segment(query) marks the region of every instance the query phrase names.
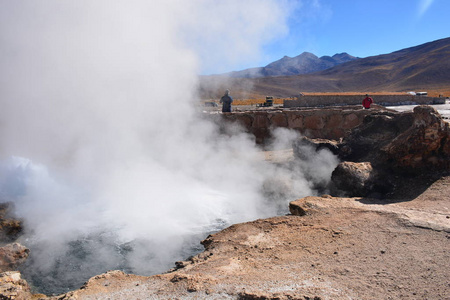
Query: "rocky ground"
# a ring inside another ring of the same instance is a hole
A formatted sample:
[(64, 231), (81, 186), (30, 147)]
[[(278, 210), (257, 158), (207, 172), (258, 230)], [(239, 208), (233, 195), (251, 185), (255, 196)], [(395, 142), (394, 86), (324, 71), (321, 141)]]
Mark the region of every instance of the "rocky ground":
[[(401, 194), (397, 194), (396, 202), (365, 198), (308, 197), (292, 202), (290, 206), (292, 215), (278, 217), (234, 225), (209, 237), (204, 241), (205, 251), (187, 261), (178, 263), (179, 269), (169, 273), (148, 277), (129, 275), (116, 271), (94, 277), (81, 289), (53, 299), (275, 299), (450, 299), (450, 288), (448, 263), (450, 259), (450, 176), (445, 176), (437, 180), (413, 187), (415, 191), (409, 190), (401, 200)], [(414, 199), (409, 198), (415, 193)]]
[[(50, 299), (287, 299), (450, 299), (450, 288), (448, 263), (450, 259), (450, 175), (436, 180), (430, 177), (426, 184), (415, 185), (404, 194), (397, 194), (395, 201), (365, 198), (308, 197), (291, 202), (291, 215), (234, 225), (209, 237), (204, 241), (205, 251), (185, 262), (178, 262), (179, 269), (169, 273), (148, 277), (128, 275), (117, 270), (91, 278), (82, 289)], [(31, 294), (17, 273), (12, 272), (0, 278), (4, 296), (23, 295), (23, 299), (30, 299)], [(46, 298), (42, 295), (34, 295), (35, 299)]]
[[(32, 295), (26, 282), (22, 281), (19, 272), (10, 271), (0, 274), (0, 299), (259, 299), (450, 299), (450, 272), (448, 267), (450, 259), (450, 176), (448, 166), (450, 148), (448, 124), (442, 122), (433, 110), (421, 108), (406, 117), (402, 115), (399, 123), (388, 128), (396, 128), (398, 137), (391, 141), (391, 131), (375, 132), (367, 136), (367, 129), (383, 121), (392, 122), (396, 115), (381, 115), (373, 117), (351, 135), (353, 139), (338, 145), (321, 142), (315, 144), (319, 147), (328, 147), (357, 158), (353, 175), (361, 185), (362, 192), (369, 191), (365, 197), (333, 197), (329, 195), (302, 198), (290, 203), (288, 215), (234, 225), (203, 240), (205, 251), (185, 261), (175, 263), (177, 268), (167, 273), (148, 277), (126, 274), (120, 271), (113, 271), (93, 277), (81, 289), (57, 296)], [(379, 192), (371, 184), (370, 176), (365, 177), (361, 165), (371, 163), (370, 173), (389, 174), (392, 189)], [(278, 163), (289, 163), (303, 145), (304, 141), (293, 151), (265, 152), (265, 159)], [(379, 147), (380, 155), (362, 156), (357, 152), (364, 143), (372, 145), (375, 137), (380, 139)], [(397, 170), (409, 170), (412, 166), (421, 172), (408, 176), (392, 173)], [(408, 154), (395, 162), (396, 154), (404, 152)], [(409, 141), (410, 148), (404, 150), (403, 141)], [(427, 172), (428, 165), (436, 171)], [(383, 158), (385, 163), (375, 163)]]

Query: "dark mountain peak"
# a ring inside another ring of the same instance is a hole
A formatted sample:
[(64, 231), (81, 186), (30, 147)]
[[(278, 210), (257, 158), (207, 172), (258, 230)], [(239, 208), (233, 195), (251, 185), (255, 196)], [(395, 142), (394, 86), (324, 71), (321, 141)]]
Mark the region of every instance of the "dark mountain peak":
[(337, 53), (332, 56), (332, 57), (336, 59), (336, 58), (347, 57), (354, 57), (345, 52), (342, 53)]
[(307, 57), (318, 58), (315, 54), (308, 52), (304, 52), (299, 55), (296, 57)]
[(308, 52), (304, 52), (297, 56), (293, 57), (285, 56), (281, 59), (271, 63), (264, 67), (261, 73), (260, 77), (267, 76), (283, 76), (305, 74), (319, 71), (327, 69), (335, 66), (338, 64), (356, 59), (356, 58), (347, 54), (338, 54), (332, 57), (326, 56), (319, 58), (315, 54)]
[(283, 56), (282, 58), (276, 61), (269, 64), (269, 65), (266, 66), (268, 66), (271, 64), (282, 62), (284, 62), (292, 60), (294, 58), (287, 56)]
[(304, 52), (292, 58), (291, 57), (291, 61), (302, 61), (311, 60), (315, 60), (319, 59), (315, 54), (308, 52)]
[[(450, 38), (446, 38), (403, 49), (388, 54), (384, 54), (362, 58), (356, 58), (346, 53), (339, 53), (332, 56), (323, 56), (317, 59), (315, 64), (300, 64), (272, 65), (272, 68), (261, 68), (258, 76), (247, 75), (249, 79), (258, 77), (258, 80), (248, 79), (252, 87), (252, 93), (263, 95), (273, 95), (279, 97), (289, 97), (299, 92), (355, 92), (380, 91), (393, 92), (412, 91), (416, 90), (440, 93), (446, 97), (450, 96), (448, 89), (450, 78)], [(313, 74), (305, 74), (314, 70), (311, 66), (323, 68), (322, 70)], [(343, 63), (338, 63), (348, 58), (353, 60)], [(295, 76), (278, 76), (284, 74), (295, 74)], [(240, 85), (243, 79), (234, 79)], [(284, 59), (294, 63), (295, 59)]]
[(267, 65), (266, 68), (270, 68), (281, 64), (287, 64), (296, 63), (299, 61), (315, 59), (317, 59), (319, 58), (315, 55), (309, 52), (304, 52), (299, 55), (294, 57), (285, 56), (282, 58)]
[(339, 53), (332, 56), (333, 59), (337, 62), (342, 63), (354, 60), (358, 58), (348, 54), (349, 53), (344, 52), (343, 53)]
[(333, 62), (336, 60), (333, 57), (329, 56), (323, 56), (319, 58), (321, 59), (320, 60)]
[(228, 76), (242, 78), (255, 78), (271, 76), (284, 76), (304, 74), (320, 71), (333, 67), (341, 63), (347, 62), (356, 59), (356, 58), (346, 53), (336, 54), (332, 57), (328, 56), (324, 56), (320, 58), (311, 52), (304, 52), (294, 57), (284, 56), (280, 59), (260, 68), (255, 68), (232, 72), (227, 74)]

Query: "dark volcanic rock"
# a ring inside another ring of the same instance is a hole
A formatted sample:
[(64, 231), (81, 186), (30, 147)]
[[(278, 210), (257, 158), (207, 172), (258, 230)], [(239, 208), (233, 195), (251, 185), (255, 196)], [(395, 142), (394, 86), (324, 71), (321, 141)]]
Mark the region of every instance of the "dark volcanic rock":
[(433, 107), (427, 106), (418, 106), (414, 108), (414, 120), (413, 124), (390, 143), (386, 145), (381, 149), (383, 161), (393, 166), (392, 168), (412, 173), (418, 173), (434, 171), (450, 171), (450, 132), (449, 123), (443, 121), (439, 113)]
[(414, 176), (418, 174), (425, 174), (446, 173), (450, 171), (450, 133), (449, 124), (445, 122), (434, 108), (429, 106), (416, 106), (414, 112), (406, 113), (378, 112), (365, 117), (363, 123), (351, 131), (338, 146), (339, 157), (347, 162), (340, 164), (333, 173), (332, 180), (337, 188), (346, 192), (352, 196), (367, 196), (376, 193), (385, 194), (392, 191), (393, 187), (399, 185), (397, 181), (401, 180), (402, 176)]
[(359, 163), (351, 162), (341, 162), (332, 173), (332, 181), (339, 190), (347, 191), (349, 196), (376, 196), (376, 194), (384, 194), (392, 190), (393, 185), (385, 174), (380, 174), (380, 172), (372, 167), (371, 162), (363, 162)]
[(357, 162), (369, 161), (375, 165), (380, 164), (380, 149), (391, 142), (398, 136), (412, 126), (414, 118), (412, 114), (408, 113), (403, 114), (388, 112), (378, 112), (365, 117), (362, 124), (352, 130), (348, 135), (344, 137), (343, 142), (340, 146), (340, 157), (345, 160)]
[(323, 149), (329, 149), (333, 154), (337, 155), (339, 152), (339, 146), (338, 142), (334, 140), (320, 139), (313, 139), (303, 136), (293, 142), (293, 149), (295, 156), (301, 159), (309, 159), (305, 155), (305, 148), (314, 149), (315, 151), (319, 151)]
[(436, 110), (429, 106), (417, 106), (412, 113), (403, 113), (399, 114), (384, 112), (373, 114), (366, 117), (361, 125), (352, 130), (350, 134), (345, 137), (339, 148), (341, 158), (348, 161), (359, 162), (371, 162), (372, 166), (392, 170), (396, 172), (417, 173), (432, 171), (450, 171), (450, 133), (449, 124), (444, 121)]
[(332, 180), (340, 190), (351, 191), (351, 196), (358, 196), (367, 194), (367, 190), (369, 190), (369, 186), (371, 183), (374, 172), (372, 166), (369, 162), (358, 163), (350, 162), (341, 162), (332, 173)]

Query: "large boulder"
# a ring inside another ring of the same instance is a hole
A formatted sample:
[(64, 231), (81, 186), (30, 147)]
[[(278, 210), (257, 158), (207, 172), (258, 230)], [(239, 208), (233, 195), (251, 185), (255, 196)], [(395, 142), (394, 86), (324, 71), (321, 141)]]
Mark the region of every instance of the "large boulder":
[(295, 156), (300, 159), (307, 160), (310, 150), (317, 152), (323, 149), (328, 149), (331, 153), (335, 154), (335, 155), (339, 153), (339, 145), (338, 141), (334, 140), (322, 139), (316, 138), (318, 139), (307, 138), (309, 137), (302, 136), (293, 142), (292, 147), (293, 145), (293, 151)]
[(380, 112), (365, 117), (363, 123), (348, 134), (339, 146), (341, 159), (356, 162), (370, 162), (374, 167), (388, 169), (400, 173), (414, 174), (432, 171), (450, 171), (450, 133), (449, 124), (442, 119), (440, 115), (432, 106), (416, 106), (413, 112), (402, 113)]
[(362, 124), (355, 128), (344, 137), (342, 142), (339, 146), (340, 151), (339, 156), (344, 160), (358, 162), (368, 161), (376, 165), (380, 164), (380, 149), (389, 143), (413, 125), (413, 115), (409, 113), (401, 114), (393, 112), (376, 112), (365, 117)]
[(371, 162), (363, 162), (359, 163), (351, 162), (341, 162), (335, 169), (332, 174), (332, 181), (339, 190), (347, 191), (347, 195), (352, 197), (363, 196), (370, 196), (374, 197), (378, 194), (384, 194), (390, 191), (393, 186), (384, 174), (380, 174), (379, 171), (373, 168)]
[(360, 163), (348, 162), (341, 162), (335, 169), (332, 174), (332, 179), (333, 181), (339, 189), (352, 192), (350, 196), (359, 196), (367, 194), (367, 191), (370, 190), (370, 186), (372, 181), (373, 173), (373, 169), (371, 163), (367, 162)]
[(394, 191), (394, 187), (400, 187), (404, 178), (420, 175), (434, 176), (441, 173), (445, 174), (450, 171), (450, 134), (449, 123), (445, 122), (440, 115), (432, 106), (416, 106), (413, 112), (400, 113), (392, 112), (376, 112), (365, 117), (362, 124), (354, 129), (337, 145), (339, 158), (345, 161), (337, 166), (332, 175), (333, 184), (341, 191), (345, 191), (348, 196), (373, 196), (377, 194), (384, 194)]
[(413, 124), (391, 142), (381, 148), (382, 157), (384, 161), (390, 164), (396, 169), (414, 173), (421, 173), (425, 171), (450, 171), (450, 132), (449, 123), (445, 122), (434, 108), (429, 106), (416, 106), (413, 113), (414, 119)]

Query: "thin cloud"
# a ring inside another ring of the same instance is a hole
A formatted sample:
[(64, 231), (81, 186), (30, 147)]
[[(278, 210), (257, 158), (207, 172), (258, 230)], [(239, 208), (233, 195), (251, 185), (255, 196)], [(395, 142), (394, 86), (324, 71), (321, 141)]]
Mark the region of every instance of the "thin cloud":
[(435, 1), (433, 0), (420, 0), (418, 8), (418, 13), (419, 17), (422, 17), (426, 12), (432, 4)]

